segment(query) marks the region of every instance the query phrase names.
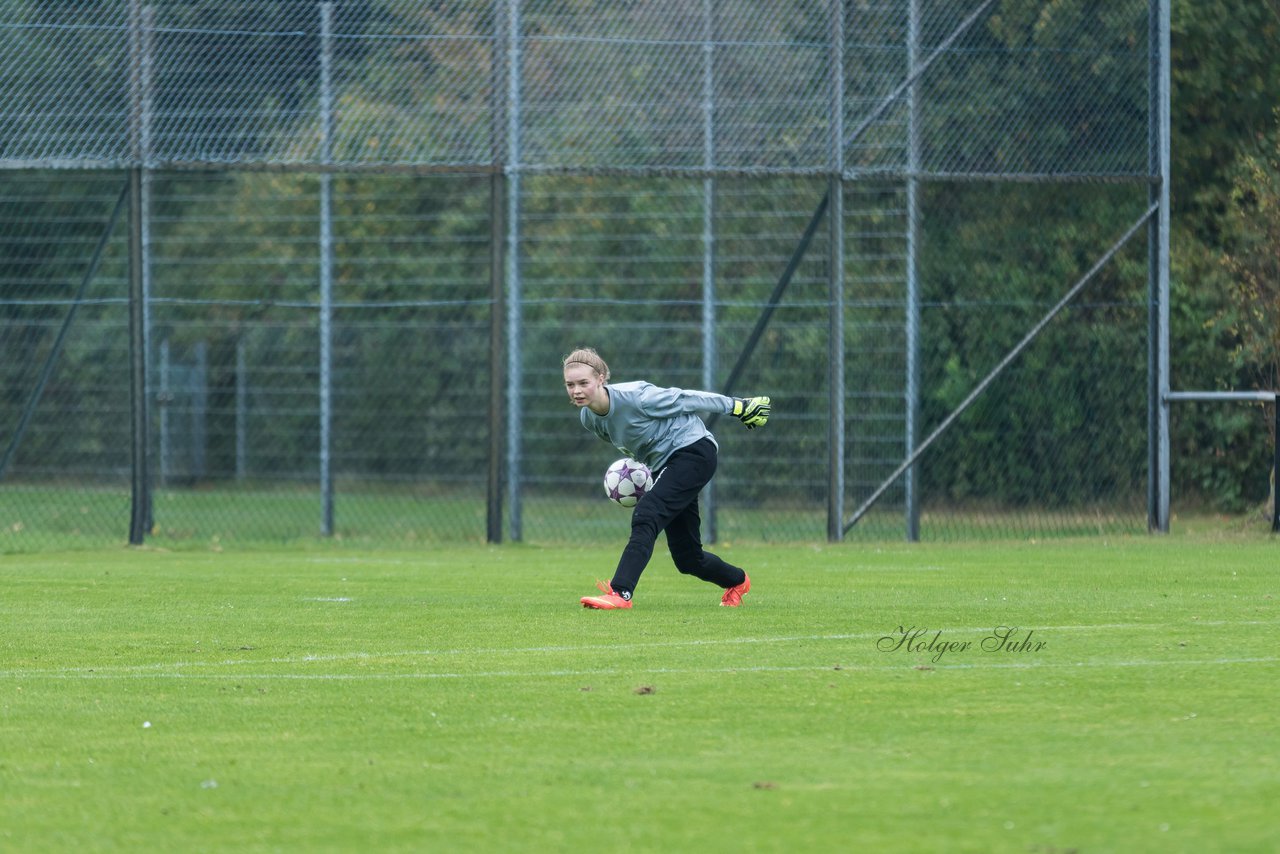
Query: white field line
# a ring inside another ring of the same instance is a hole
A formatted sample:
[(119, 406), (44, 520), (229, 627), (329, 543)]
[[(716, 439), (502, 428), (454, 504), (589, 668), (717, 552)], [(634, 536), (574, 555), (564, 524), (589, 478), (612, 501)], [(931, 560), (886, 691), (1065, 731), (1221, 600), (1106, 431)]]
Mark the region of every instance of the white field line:
[(33, 674), (38, 678), (54, 680), (111, 680), (134, 679), (335, 681), (410, 681), (444, 679), (513, 679), (526, 678), (638, 676), (692, 674), (696, 675), (839, 671), (876, 672), (901, 671), (906, 669), (927, 670), (1015, 670), (1156, 667), (1215, 667), (1227, 665), (1280, 663), (1280, 656), (1263, 657), (1174, 660), (1089, 661), (1054, 663), (1028, 661), (1018, 662), (922, 665), (820, 665), (719, 667), (709, 668), (656, 668), (522, 671), (430, 672), (354, 674), (346, 673), (262, 673), (216, 674), (163, 672), (143, 673), (101, 673), (89, 671)]
[[(378, 652), (355, 651), (342, 653), (252, 659), (244, 658), (205, 662), (185, 661), (132, 665), (0, 670), (0, 678), (76, 675), (92, 676), (144, 674), (166, 671), (272, 665), (305, 665), (347, 661), (370, 661), (410, 658), (568, 653), (587, 653), (669, 648), (858, 640), (874, 640), (901, 637), (897, 625), (888, 630), (869, 632), (789, 636), (687, 639), (683, 640), (537, 646), (406, 650)], [(1017, 627), (1042, 634), (1053, 633), (1128, 630), (1184, 630), (1199, 627), (1278, 625), (1277, 621), (1195, 621), (1183, 623), (1148, 624), (1109, 624)], [(995, 627), (909, 627), (952, 636), (991, 632)], [(1271, 659), (1223, 659), (1223, 663), (1234, 661), (1251, 662)], [(744, 668), (726, 668), (724, 672), (736, 672)]]

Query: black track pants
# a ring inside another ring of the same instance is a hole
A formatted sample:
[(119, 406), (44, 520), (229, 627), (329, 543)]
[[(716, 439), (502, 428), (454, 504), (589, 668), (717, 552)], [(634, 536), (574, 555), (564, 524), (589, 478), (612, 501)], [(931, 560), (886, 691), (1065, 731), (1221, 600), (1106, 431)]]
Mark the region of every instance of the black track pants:
[(728, 588), (742, 583), (745, 577), (743, 570), (704, 550), (701, 541), (698, 495), (715, 473), (717, 465), (717, 449), (710, 439), (704, 438), (672, 454), (656, 475), (655, 485), (634, 508), (630, 539), (623, 551), (611, 583), (614, 590), (620, 593), (633, 591), (653, 552), (658, 533), (665, 530), (671, 556), (678, 570), (723, 588)]

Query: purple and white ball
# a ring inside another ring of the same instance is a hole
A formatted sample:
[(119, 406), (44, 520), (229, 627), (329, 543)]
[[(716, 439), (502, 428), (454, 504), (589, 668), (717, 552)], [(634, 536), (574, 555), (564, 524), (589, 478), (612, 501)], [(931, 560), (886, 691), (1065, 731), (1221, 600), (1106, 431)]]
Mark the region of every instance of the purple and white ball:
[(650, 470), (645, 464), (630, 458), (622, 458), (612, 463), (606, 471), (604, 478), (605, 493), (610, 500), (624, 507), (634, 507), (653, 485), (653, 478)]

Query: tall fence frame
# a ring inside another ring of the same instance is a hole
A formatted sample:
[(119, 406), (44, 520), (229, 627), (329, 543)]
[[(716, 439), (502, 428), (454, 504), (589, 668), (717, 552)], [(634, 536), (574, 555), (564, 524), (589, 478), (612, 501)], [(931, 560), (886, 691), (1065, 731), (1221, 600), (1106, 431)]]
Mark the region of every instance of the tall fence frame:
[[(521, 374), (526, 371), (523, 207), (529, 182), (543, 176), (610, 175), (641, 179), (677, 178), (702, 183), (701, 319), (703, 348), (699, 384), (728, 394), (767, 391), (739, 387), (742, 373), (817, 233), (825, 243), (829, 299), (826, 539), (841, 541), (888, 489), (903, 489), (902, 532), (907, 540), (919, 539), (921, 510), (916, 462), (1131, 237), (1146, 232), (1148, 269), (1147, 524), (1151, 531), (1169, 530), (1169, 70), (1170, 14), (1167, 0), (1146, 2), (1148, 72), (1147, 159), (1144, 170), (1124, 174), (1073, 172), (1068, 168), (998, 173), (940, 171), (923, 162), (921, 85), (939, 72), (957, 42), (990, 23), (995, 0), (974, 1), (946, 27), (922, 38), (923, 0), (902, 0), (906, 19), (903, 74), (853, 112), (847, 102), (850, 7), (842, 0), (806, 4), (824, 12), (828, 41), (824, 95), (828, 111), (822, 161), (764, 168), (746, 158), (726, 163), (719, 154), (717, 50), (725, 35), (717, 32), (717, 1), (701, 0), (702, 31), (684, 35), (683, 46), (702, 51), (701, 161), (573, 164), (572, 158), (548, 161), (529, 151), (528, 5), (520, 0), (493, 0), (490, 13), (492, 51), (488, 162), (358, 161), (336, 149), (335, 125), (338, 97), (334, 83), (335, 3), (314, 3), (318, 38), (318, 138), (311, 152), (288, 163), (175, 155), (158, 150), (155, 133), (156, 10), (140, 0), (127, 0), (128, 74), (128, 151), (109, 158), (45, 156), (0, 157), (0, 170), (122, 170), (127, 176), (131, 431), (131, 505), (129, 543), (142, 543), (153, 526), (155, 342), (152, 338), (152, 193), (157, 173), (261, 170), (314, 176), (319, 183), (318, 324), (320, 534), (334, 534), (334, 479), (331, 465), (334, 176), (346, 175), (474, 175), (488, 181), (489, 277), (487, 440), (485, 540), (524, 539), (526, 397)], [(1052, 183), (1090, 181), (1147, 185), (1148, 206), (1078, 280), (1061, 282), (1062, 299), (928, 437), (921, 437), (919, 235), (923, 185), (943, 183)], [(845, 321), (848, 192), (862, 182), (887, 179), (900, 183), (906, 210), (903, 405), (902, 455), (898, 465), (849, 512)], [(719, 182), (756, 176), (765, 171), (825, 182), (826, 190), (758, 314), (751, 334), (740, 344), (727, 380), (716, 310), (716, 201)], [(847, 152), (883, 130), (888, 114), (905, 117), (905, 161), (897, 166), (851, 162)], [(716, 494), (710, 491), (703, 507), (712, 539), (716, 536)]]

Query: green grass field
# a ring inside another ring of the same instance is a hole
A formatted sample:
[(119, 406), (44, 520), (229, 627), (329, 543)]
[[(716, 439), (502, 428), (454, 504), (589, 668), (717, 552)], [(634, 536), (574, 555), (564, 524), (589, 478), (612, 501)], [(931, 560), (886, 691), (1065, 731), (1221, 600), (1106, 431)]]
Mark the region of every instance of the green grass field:
[(741, 610), (719, 608), (717, 590), (677, 574), (660, 547), (629, 612), (588, 612), (576, 602), (612, 570), (616, 549), (465, 545), (365, 551), (347, 544), (212, 551), (119, 548), (0, 556), (0, 851), (680, 851), (1269, 852), (1280, 849), (1280, 764), (1277, 540), (1265, 535), (1198, 535), (973, 545), (735, 545), (721, 551), (752, 573), (754, 588)]

